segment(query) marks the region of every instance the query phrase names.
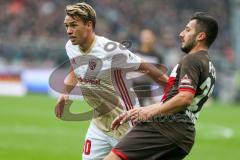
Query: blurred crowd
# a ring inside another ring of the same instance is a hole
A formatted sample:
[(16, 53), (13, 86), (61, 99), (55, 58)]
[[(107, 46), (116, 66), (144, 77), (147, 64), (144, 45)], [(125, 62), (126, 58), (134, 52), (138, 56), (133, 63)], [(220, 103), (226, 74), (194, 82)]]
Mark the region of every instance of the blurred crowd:
[[(230, 9), (228, 0), (200, 0), (194, 1), (172, 0), (94, 0), (86, 0), (86, 2), (92, 5), (95, 9), (97, 13), (97, 18), (96, 33), (107, 37), (113, 40), (120, 41), (130, 40), (132, 43), (132, 48), (129, 50), (137, 50), (140, 44), (140, 32), (144, 29), (149, 29), (153, 31), (156, 37), (156, 49), (163, 58), (163, 62), (167, 67), (171, 67), (176, 64), (181, 54), (179, 47), (179, 40), (178, 35), (194, 12), (199, 11), (205, 11), (216, 18), (219, 23), (219, 35), (212, 48), (213, 58), (218, 70), (224, 72), (231, 70), (234, 59), (234, 54), (231, 47), (230, 30)], [(0, 0), (0, 66), (7, 64), (28, 67), (53, 67), (62, 62), (67, 58), (64, 50), (67, 39), (63, 22), (65, 14), (65, 6), (72, 3), (79, 2), (79, 0), (7, 0)]]
[[(117, 41), (131, 40), (136, 48), (139, 43), (139, 34), (142, 29), (147, 28), (153, 30), (157, 37), (157, 42), (156, 47), (160, 49), (163, 54), (167, 49), (178, 48), (179, 38), (178, 40), (178, 35), (194, 11), (206, 11), (217, 18), (220, 25), (220, 34), (213, 48), (218, 50), (218, 54), (221, 54), (227, 57), (230, 62), (232, 60), (230, 39), (229, 12), (228, 2), (225, 0), (213, 0), (189, 1), (185, 2), (181, 0), (151, 0), (147, 1), (143, 0), (101, 0), (97, 1), (85, 1), (91, 4), (96, 9), (97, 15), (97, 25), (96, 30), (97, 34), (103, 35)], [(43, 0), (39, 1), (35, 0), (7, 0), (9, 1), (0, 0), (0, 31), (1, 41), (4, 41), (5, 38), (11, 42), (21, 42), (30, 43), (34, 41), (54, 41), (54, 45), (60, 38), (66, 38), (65, 30), (63, 25), (64, 11), (66, 5), (77, 2), (77, 0)], [(52, 43), (45, 43), (48, 45)]]

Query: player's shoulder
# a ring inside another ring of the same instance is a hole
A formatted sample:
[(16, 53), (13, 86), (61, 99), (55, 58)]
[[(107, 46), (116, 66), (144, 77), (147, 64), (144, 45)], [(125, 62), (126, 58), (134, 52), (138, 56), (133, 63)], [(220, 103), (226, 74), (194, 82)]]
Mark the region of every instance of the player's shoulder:
[(100, 36), (96, 35), (96, 37), (97, 41), (96, 41), (99, 45), (103, 46), (111, 42), (113, 42), (113, 41), (103, 36)]
[(105, 53), (106, 51), (107, 53), (112, 55), (113, 54), (117, 54), (117, 53), (119, 54), (125, 52), (126, 52), (127, 49), (121, 49), (123, 48), (119, 42), (112, 40), (102, 36), (96, 36), (97, 40), (96, 42), (97, 44), (96, 46), (104, 49)]
[(99, 43), (107, 43), (105, 42), (111, 41), (111, 40), (103, 36), (96, 35), (96, 37)]
[(181, 65), (185, 66), (186, 67), (190, 67), (190, 68), (192, 67), (197, 68), (201, 71), (207, 70), (209, 62), (210, 61), (208, 53), (204, 51), (202, 51), (192, 54), (185, 55), (182, 60)]
[(70, 40), (68, 40), (65, 45), (65, 48), (67, 48), (71, 46), (72, 44)]
[(66, 43), (65, 47), (67, 55), (72, 58), (73, 57), (74, 57), (78, 56), (80, 52), (79, 53), (78, 45), (73, 45), (71, 41), (69, 39)]
[(110, 39), (107, 38), (103, 36), (100, 36), (96, 35), (96, 37), (97, 41), (96, 41), (99, 46), (107, 48), (108, 47), (114, 47), (115, 49), (115, 46), (119, 45), (119, 43)]
[(203, 61), (209, 60), (209, 57), (207, 52), (203, 51), (199, 51), (199, 52), (191, 54), (188, 54), (183, 57), (182, 61), (186, 63), (201, 63)]
[(69, 40), (67, 41), (65, 46), (66, 50), (71, 49), (76, 49), (77, 46), (72, 44), (73, 43)]

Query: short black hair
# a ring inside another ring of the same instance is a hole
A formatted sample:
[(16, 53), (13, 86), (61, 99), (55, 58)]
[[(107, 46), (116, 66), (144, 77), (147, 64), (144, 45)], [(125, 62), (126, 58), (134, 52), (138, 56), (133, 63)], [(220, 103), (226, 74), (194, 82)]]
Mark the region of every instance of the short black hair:
[(196, 20), (198, 25), (199, 25), (198, 29), (196, 29), (200, 32), (205, 32), (206, 34), (206, 38), (205, 45), (208, 47), (210, 47), (212, 43), (213, 43), (217, 36), (218, 32), (218, 24), (216, 20), (216, 19), (209, 15), (203, 12), (196, 12), (191, 18), (191, 20)]

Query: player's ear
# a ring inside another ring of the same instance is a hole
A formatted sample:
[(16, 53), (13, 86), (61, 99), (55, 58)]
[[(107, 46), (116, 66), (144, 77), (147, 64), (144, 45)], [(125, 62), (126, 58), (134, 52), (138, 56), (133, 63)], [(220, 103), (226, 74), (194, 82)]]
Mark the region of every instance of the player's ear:
[(206, 39), (206, 33), (204, 32), (200, 32), (199, 34), (198, 32), (197, 39), (198, 41), (202, 41)]
[(93, 25), (92, 21), (87, 21), (86, 24), (88, 28), (93, 28)]

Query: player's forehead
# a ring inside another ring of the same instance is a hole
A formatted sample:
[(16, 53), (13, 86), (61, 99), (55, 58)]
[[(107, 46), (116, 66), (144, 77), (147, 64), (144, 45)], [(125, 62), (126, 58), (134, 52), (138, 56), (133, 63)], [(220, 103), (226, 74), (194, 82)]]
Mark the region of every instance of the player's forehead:
[(186, 28), (193, 29), (195, 29), (197, 24), (197, 22), (194, 18), (194, 20), (190, 20), (186, 26)]
[(74, 23), (78, 23), (76, 22), (81, 21), (68, 15), (66, 15), (64, 19), (64, 24)]

